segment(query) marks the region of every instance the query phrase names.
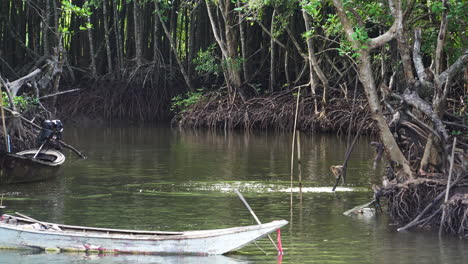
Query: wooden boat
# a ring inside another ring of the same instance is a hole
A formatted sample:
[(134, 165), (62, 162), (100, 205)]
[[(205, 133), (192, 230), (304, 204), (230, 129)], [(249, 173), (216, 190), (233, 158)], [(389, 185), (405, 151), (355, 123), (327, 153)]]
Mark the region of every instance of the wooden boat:
[(21, 217), (14, 217), (3, 214), (4, 220), (0, 222), (0, 248), (21, 249), (34, 248), (44, 250), (82, 252), (117, 253), (160, 254), (218, 255), (237, 250), (254, 241), (275, 231), (288, 223), (285, 219), (263, 224), (222, 229), (193, 231), (173, 232), (128, 230), (99, 228), (64, 225), (42, 222)]
[(65, 156), (60, 152), (54, 149), (41, 150), (39, 154), (34, 158), (39, 149), (32, 149), (30, 150), (22, 151), (15, 154), (4, 152), (0, 153), (0, 184), (4, 184), (19, 183), (41, 181), (56, 176), (60, 169), (60, 167), (65, 161)]

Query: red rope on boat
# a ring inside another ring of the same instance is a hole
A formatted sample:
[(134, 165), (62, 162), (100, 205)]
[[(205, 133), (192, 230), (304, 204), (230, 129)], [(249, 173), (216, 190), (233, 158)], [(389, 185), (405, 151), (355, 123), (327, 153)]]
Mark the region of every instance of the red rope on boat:
[(282, 246), (281, 236), (281, 232), (280, 229), (277, 229), (277, 235), (278, 251), (279, 249), (278, 255), (282, 255), (284, 254)]

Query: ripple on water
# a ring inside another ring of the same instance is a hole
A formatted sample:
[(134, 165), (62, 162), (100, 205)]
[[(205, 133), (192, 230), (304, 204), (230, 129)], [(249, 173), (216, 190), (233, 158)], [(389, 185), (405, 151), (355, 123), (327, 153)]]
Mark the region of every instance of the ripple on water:
[[(171, 193), (178, 192), (196, 192), (205, 191), (227, 193), (233, 192), (236, 189), (242, 192), (257, 193), (280, 193), (291, 192), (290, 183), (284, 182), (270, 183), (272, 182), (239, 182), (235, 181), (233, 182), (191, 182), (180, 184), (173, 184), (169, 185), (167, 184), (151, 183), (140, 185), (133, 185), (127, 187), (137, 187), (139, 192), (152, 192), (157, 191), (161, 192), (170, 191)], [(358, 187), (337, 187), (334, 192), (332, 186), (322, 186), (320, 187), (312, 187), (292, 188), (292, 192), (313, 193), (322, 193), (345, 192), (368, 191), (368, 188)]]

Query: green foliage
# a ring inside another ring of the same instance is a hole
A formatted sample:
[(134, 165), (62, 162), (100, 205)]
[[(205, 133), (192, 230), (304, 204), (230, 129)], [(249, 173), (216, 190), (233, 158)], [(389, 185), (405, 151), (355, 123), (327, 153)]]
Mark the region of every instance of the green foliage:
[[(89, 17), (92, 13), (89, 6), (96, 3), (90, 3), (86, 2), (82, 7), (76, 6), (78, 5), (73, 4), (71, 0), (62, 0), (61, 5), (63, 13), (61, 21), (59, 28), (60, 32), (64, 34), (73, 34), (74, 32), (70, 30), (71, 20), (72, 15), (80, 17)], [(93, 28), (91, 23), (85, 23), (84, 25), (80, 25), (79, 28), (81, 30), (85, 30)]]
[(308, 0), (302, 0), (301, 3), (300, 2), (302, 8), (315, 20), (320, 21), (322, 18), (321, 13), (322, 5), (322, 1), (312, 0), (314, 1)]
[(197, 57), (193, 61), (195, 65), (195, 70), (202, 74), (213, 74), (217, 76), (221, 74), (224, 67), (228, 67), (236, 70), (240, 70), (243, 62), (244, 62), (244, 58), (239, 57), (237, 58), (229, 58), (225, 60), (220, 63), (220, 61), (217, 57), (215, 52), (217, 45), (215, 44), (210, 45), (205, 51), (200, 50), (197, 54)]
[[(26, 95), (20, 95), (22, 96), (17, 96), (13, 97), (13, 102), (16, 107), (18, 111), (22, 112), (26, 110), (34, 107), (38, 105), (38, 99), (29, 97)], [(2, 92), (3, 100), (3, 106), (11, 108), (7, 93), (6, 92)]]
[(362, 45), (361, 48), (363, 49), (367, 49), (367, 47), (365, 44), (368, 42), (369, 38), (367, 31), (364, 29), (359, 27), (355, 27), (357, 28), (354, 28), (354, 31), (351, 37), (352, 37), (353, 40), (357, 41)]
[(436, 48), (442, 15), (446, 9), (447, 11), (448, 25), (446, 37), (446, 42), (444, 46), (444, 50), (448, 56), (449, 64), (452, 64), (462, 53), (466, 48), (466, 43), (463, 42), (463, 38), (466, 38), (467, 34), (467, 30), (466, 23), (460, 21), (468, 21), (468, 2), (463, 0), (449, 0), (448, 2), (449, 8), (444, 7), (441, 1), (429, 0), (431, 1), (420, 2), (420, 8), (414, 9), (412, 13), (410, 28), (423, 28), (422, 33), (421, 50), (424, 55), (434, 57), (434, 52)]
[(197, 58), (194, 59), (193, 62), (196, 66), (195, 65), (195, 70), (199, 72), (201, 74), (206, 74), (206, 73), (210, 74), (219, 75), (222, 71), (221, 65), (219, 63), (215, 55), (216, 44), (212, 44), (204, 51), (200, 50), (197, 54)]
[(204, 89), (197, 89), (197, 90), (193, 92), (189, 92), (185, 95), (178, 95), (172, 98), (171, 109), (172, 112), (184, 112), (188, 109), (193, 105), (199, 102), (202, 98), (204, 94)]
[(86, 4), (82, 7), (75, 5), (69, 0), (62, 0), (62, 9), (66, 12), (70, 12), (75, 14), (81, 17), (86, 17), (91, 15), (92, 13), (89, 8), (87, 4)]
[[(250, 16), (245, 17), (247, 21), (262, 21), (264, 13), (267, 7), (273, 7), (276, 12), (274, 20), (272, 35), (276, 38), (283, 34), (285, 30), (289, 23), (291, 17), (296, 13), (298, 6), (298, 0), (240, 0), (244, 5), (235, 9), (246, 13)], [(250, 24), (253, 25), (253, 22)]]
[(333, 36), (340, 35), (343, 30), (340, 20), (337, 14), (328, 14), (324, 24), (323, 26), (325, 33), (327, 37)]
[(228, 59), (223, 61), (223, 66), (228, 67), (237, 71), (241, 70), (241, 67), (245, 59), (241, 57), (236, 57), (238, 58), (228, 58)]
[(435, 14), (440, 14), (446, 9), (441, 1), (428, 1), (428, 5), (429, 5), (431, 11)]

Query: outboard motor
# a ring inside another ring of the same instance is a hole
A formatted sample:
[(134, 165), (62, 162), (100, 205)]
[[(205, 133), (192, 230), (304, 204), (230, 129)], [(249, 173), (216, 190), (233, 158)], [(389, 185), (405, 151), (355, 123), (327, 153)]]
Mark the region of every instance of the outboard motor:
[(40, 147), (39, 151), (40, 150), (46, 145), (53, 148), (60, 149), (60, 145), (58, 141), (62, 139), (63, 123), (59, 120), (44, 120), (42, 123), (42, 127), (38, 137), (37, 140)]
[(38, 137), (38, 141), (39, 145), (41, 145), (48, 141), (57, 141), (62, 139), (63, 123), (59, 120), (44, 120), (42, 123), (42, 127), (40, 133)]

